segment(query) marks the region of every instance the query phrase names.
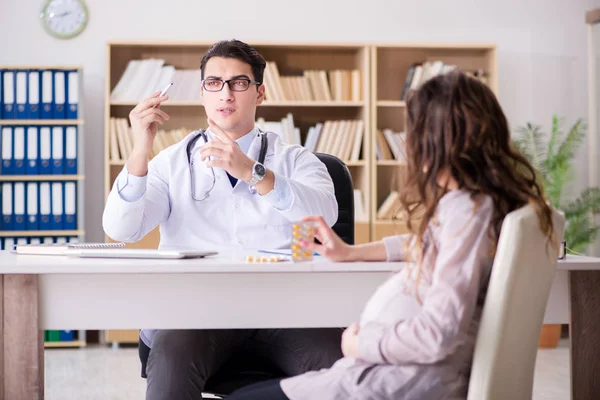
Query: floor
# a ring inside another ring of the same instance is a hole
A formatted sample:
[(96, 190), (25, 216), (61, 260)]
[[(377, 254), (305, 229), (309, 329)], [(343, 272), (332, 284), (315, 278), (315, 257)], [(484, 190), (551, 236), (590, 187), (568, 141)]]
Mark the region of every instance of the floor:
[[(126, 400), (144, 399), (145, 389), (145, 380), (140, 378), (137, 348), (122, 348), (115, 350), (107, 347), (91, 346), (84, 349), (47, 349), (45, 353), (45, 400)], [(562, 340), (556, 349), (539, 349), (536, 365), (533, 400), (554, 400), (569, 399), (569, 372), (568, 341)]]

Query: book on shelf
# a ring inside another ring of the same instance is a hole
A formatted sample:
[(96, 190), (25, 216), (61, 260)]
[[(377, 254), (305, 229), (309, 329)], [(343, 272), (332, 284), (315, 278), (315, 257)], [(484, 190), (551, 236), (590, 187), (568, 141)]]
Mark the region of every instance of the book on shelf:
[(396, 132), (390, 129), (384, 129), (382, 130), (377, 130), (376, 145), (376, 154), (377, 160), (395, 160), (401, 162), (406, 161), (405, 132)]
[[(266, 100), (271, 101), (361, 101), (363, 97), (361, 79), (362, 75), (360, 69), (310, 70), (301, 71), (301, 75), (282, 76), (275, 61), (267, 61), (263, 79), (266, 92)], [(169, 94), (170, 100), (181, 101), (201, 101), (200, 93), (202, 81), (200, 69), (177, 69), (171, 65), (166, 65), (163, 59), (150, 58), (139, 60), (130, 60), (119, 80), (111, 92), (110, 99), (114, 102), (138, 102), (155, 92), (160, 90), (170, 82), (175, 82)]]
[(368, 217), (365, 206), (363, 201), (363, 197), (361, 189), (354, 189), (354, 206), (355, 222), (368, 222)]
[[(408, 89), (415, 89), (431, 78), (435, 76), (449, 72), (458, 68), (457, 66), (452, 64), (447, 64), (440, 60), (434, 60), (432, 61), (426, 61), (422, 63), (414, 63), (409, 67), (400, 97), (401, 100), (405, 100)], [(470, 70), (462, 70), (465, 74), (477, 78), (487, 85), (488, 75), (482, 69)]]
[(391, 190), (377, 211), (376, 216), (377, 220), (386, 220), (394, 218), (394, 217), (401, 207), (400, 196), (399, 192), (395, 190)]
[(317, 123), (312, 132), (309, 128), (305, 145), (310, 151), (330, 154), (335, 156), (346, 162), (355, 162), (360, 160), (364, 131), (364, 120), (328, 120), (319, 125)]
[[(392, 220), (402, 222), (406, 222), (408, 218), (407, 210), (403, 207), (400, 198), (400, 192), (396, 190), (391, 190), (386, 197), (377, 210), (376, 216), (377, 220)], [(421, 219), (425, 211), (424, 207), (422, 205), (418, 205), (416, 209), (413, 211), (411, 216), (413, 221)]]
[[(328, 120), (309, 127), (305, 140), (303, 145), (311, 152), (321, 152), (331, 154), (346, 162), (355, 162), (360, 160), (364, 131), (364, 120)], [(116, 163), (126, 161), (133, 148), (133, 132), (126, 118), (119, 118), (111, 117), (109, 127), (109, 145), (110, 161)], [(302, 145), (301, 133), (300, 128), (295, 126), (293, 114), (289, 113), (279, 121), (267, 121), (263, 118), (258, 118), (256, 124), (261, 130), (277, 133), (284, 143)], [(161, 151), (184, 139), (193, 130), (183, 127), (178, 129), (168, 130), (159, 130), (153, 143), (151, 158), (155, 156)]]
[(124, 248), (126, 243), (41, 243), (39, 244), (18, 244), (14, 247), (17, 254), (37, 255), (64, 255), (67, 250), (94, 249), (107, 249)]
[[(110, 161), (115, 163), (124, 162), (128, 158), (132, 151), (134, 142), (133, 133), (128, 121), (126, 118), (117, 118), (113, 117), (110, 119), (109, 132), (109, 147)], [(176, 129), (168, 130), (158, 130), (155, 138), (150, 156), (152, 158), (161, 151), (182, 140), (193, 130), (184, 127)]]
[(264, 74), (264, 79), (266, 94), (266, 100), (275, 101), (362, 101), (361, 71), (358, 69), (310, 70), (303, 70), (301, 75), (282, 76), (279, 71), (276, 62), (268, 61)]
[(267, 121), (263, 118), (257, 118), (256, 124), (258, 128), (264, 131), (276, 132), (281, 138), (284, 143), (301, 145), (301, 135), (300, 128), (295, 127), (293, 113), (288, 113), (279, 121)]

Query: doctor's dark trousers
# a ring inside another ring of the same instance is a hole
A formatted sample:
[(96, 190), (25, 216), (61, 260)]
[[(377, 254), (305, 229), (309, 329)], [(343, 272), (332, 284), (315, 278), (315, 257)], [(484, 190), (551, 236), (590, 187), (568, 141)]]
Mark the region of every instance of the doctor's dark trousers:
[(205, 389), (205, 383), (213, 376), (233, 357), (242, 354), (251, 360), (260, 361), (259, 365), (267, 363), (275, 369), (281, 372), (280, 377), (294, 376), (308, 371), (331, 367), (341, 356), (341, 337), (343, 328), (303, 328), (298, 329), (180, 330), (162, 330), (155, 333), (150, 350), (140, 339), (139, 349), (143, 377), (147, 377), (147, 387), (146, 400), (187, 399), (202, 399), (201, 392), (206, 391), (210, 392), (210, 387)]

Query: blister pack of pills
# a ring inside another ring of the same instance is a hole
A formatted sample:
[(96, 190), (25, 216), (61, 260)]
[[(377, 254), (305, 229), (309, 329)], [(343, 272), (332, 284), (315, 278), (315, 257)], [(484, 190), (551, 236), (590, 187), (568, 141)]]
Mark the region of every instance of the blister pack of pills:
[(313, 259), (313, 252), (306, 248), (308, 244), (314, 242), (314, 224), (311, 222), (294, 222), (292, 225), (292, 229), (291, 254), (293, 262), (312, 261)]
[(272, 256), (249, 255), (248, 255), (246, 257), (246, 262), (249, 263), (272, 263), (288, 261), (291, 259), (289, 257), (276, 255)]

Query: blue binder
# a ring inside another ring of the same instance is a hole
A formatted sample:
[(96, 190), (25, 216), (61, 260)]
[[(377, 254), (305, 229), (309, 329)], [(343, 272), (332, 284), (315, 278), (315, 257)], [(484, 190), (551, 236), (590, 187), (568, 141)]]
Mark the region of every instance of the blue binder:
[(28, 74), (28, 95), (27, 104), (28, 112), (27, 119), (39, 119), (41, 115), (40, 110), (41, 83), (41, 74), (39, 70), (30, 70)]
[(66, 115), (67, 119), (78, 119), (79, 89), (79, 73), (76, 69), (71, 71), (66, 71), (67, 79), (66, 78), (67, 90), (67, 106)]
[(4, 250), (8, 250), (10, 251), (14, 250), (15, 242), (15, 238), (9, 237), (5, 238), (4, 239)]
[(26, 227), (26, 190), (24, 182), (15, 182), (13, 185), (13, 211), (14, 217), (13, 224), (13, 229), (17, 231), (24, 231)]
[(15, 73), (15, 92), (16, 114), (16, 119), (27, 119), (28, 113), (28, 104), (27, 100), (28, 86), (28, 71), (24, 70), (16, 70)]
[(25, 127), (17, 126), (13, 128), (13, 166), (12, 173), (15, 175), (25, 175), (25, 162), (26, 140)]
[(59, 330), (59, 335), (60, 341), (74, 341), (74, 331), (72, 330), (61, 330), (60, 332)]
[(65, 151), (64, 144), (64, 130), (62, 126), (56, 126), (52, 128), (52, 174), (57, 175), (61, 175), (65, 173), (64, 166), (64, 155)]
[(15, 119), (16, 115), (15, 106), (15, 70), (4, 70), (2, 78), (3, 78), (3, 100), (2, 119)]
[(75, 230), (77, 227), (77, 217), (76, 206), (77, 202), (76, 187), (77, 187), (75, 182), (65, 182), (64, 185), (64, 230)]
[(63, 182), (52, 182), (51, 187), (51, 197), (52, 213), (51, 224), (52, 230), (63, 230), (64, 197), (63, 194)]
[(52, 230), (52, 223), (51, 218), (52, 214), (51, 203), (51, 190), (49, 182), (39, 182), (39, 224), (40, 230)]
[(31, 126), (27, 128), (26, 147), (27, 147), (26, 158), (26, 169), (25, 173), (28, 175), (39, 175), (39, 131), (37, 126)]
[(54, 99), (53, 119), (66, 119), (66, 82), (65, 71), (58, 70), (54, 72)]
[(27, 202), (26, 212), (27, 216), (26, 229), (36, 231), (34, 230), (39, 230), (39, 184), (36, 182), (27, 182), (27, 194), (26, 198)]
[(77, 149), (77, 126), (70, 126), (65, 128), (65, 174), (77, 174), (77, 156), (78, 158)]
[(0, 211), (1, 217), (0, 226), (0, 230), (7, 231), (13, 230), (13, 221), (14, 217), (13, 208), (13, 184), (9, 182), (2, 183), (0, 195), (1, 199), (0, 205), (1, 207)]
[(51, 127), (39, 127), (39, 173), (42, 175), (48, 175), (52, 174), (52, 166), (51, 162), (52, 156), (52, 136)]
[(9, 126), (3, 126), (0, 132), (0, 150), (1, 158), (2, 162), (0, 171), (2, 175), (13, 175), (13, 155), (14, 151), (13, 144), (13, 128)]
[(43, 70), (41, 73), (41, 87), (40, 85), (41, 93), (41, 119), (53, 119), (54, 105), (54, 79), (52, 70)]

